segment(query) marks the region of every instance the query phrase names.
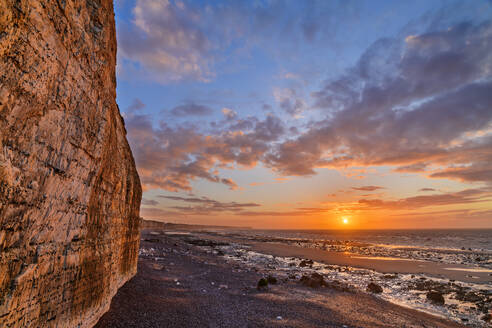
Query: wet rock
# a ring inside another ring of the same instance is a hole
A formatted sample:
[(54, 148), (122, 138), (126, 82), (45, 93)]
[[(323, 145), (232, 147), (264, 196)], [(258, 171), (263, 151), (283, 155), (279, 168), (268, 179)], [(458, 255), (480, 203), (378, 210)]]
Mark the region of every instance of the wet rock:
[(399, 276), (396, 274), (387, 274), (382, 277), (385, 279), (395, 279)]
[(442, 294), (442, 293), (435, 291), (429, 291), (426, 295), (427, 300), (431, 301), (432, 303), (437, 304), (443, 305), (445, 302), (444, 298)]
[(313, 261), (311, 260), (302, 260), (299, 265), (299, 267), (304, 267), (311, 266), (313, 265)]
[(381, 286), (372, 282), (368, 284), (367, 289), (368, 292), (379, 294), (383, 292), (383, 290)]
[(229, 244), (225, 242), (218, 242), (210, 240), (192, 239), (190, 239), (186, 241), (187, 243), (198, 246), (207, 246), (211, 247), (220, 246), (228, 246)]
[(267, 290), (268, 288), (268, 283), (267, 279), (263, 278), (262, 278), (258, 281), (257, 286), (257, 290), (263, 291), (261, 290)]
[(277, 284), (277, 278), (271, 275), (268, 275), (267, 278), (266, 277), (268, 283), (271, 284)]
[(461, 287), (453, 283), (449, 284), (450, 283), (442, 283), (438, 281), (430, 280), (418, 280), (411, 284), (409, 288), (410, 289), (422, 291), (432, 291), (432, 290), (440, 292), (442, 294), (449, 294), (449, 293), (457, 291), (458, 293), (461, 292)]
[(154, 243), (159, 243), (160, 241), (159, 239), (155, 238), (147, 238), (149, 239), (144, 239), (144, 241)]
[(326, 283), (322, 275), (321, 275), (317, 273), (312, 273), (311, 276), (305, 275), (304, 275), (300, 278), (300, 282), (304, 285), (313, 288), (318, 288), (322, 286), (326, 286)]
[(490, 314), (485, 314), (485, 315), (481, 317), (481, 321), (482, 320), (486, 322), (491, 322), (492, 320), (492, 315)]
[(461, 291), (456, 293), (456, 299), (462, 301), (474, 303), (478, 302), (482, 300), (482, 297), (473, 292), (465, 292)]

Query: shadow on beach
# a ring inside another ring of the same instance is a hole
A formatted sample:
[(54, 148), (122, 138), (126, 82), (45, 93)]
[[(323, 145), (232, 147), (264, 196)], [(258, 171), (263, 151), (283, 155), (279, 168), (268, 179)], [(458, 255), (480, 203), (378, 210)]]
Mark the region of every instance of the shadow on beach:
[(203, 251), (203, 245), (187, 242), (186, 235), (169, 235), (143, 230), (141, 248), (137, 275), (120, 289), (114, 298), (109, 311), (101, 319), (96, 327), (100, 328), (105, 327), (461, 327), (459, 324), (387, 302), (365, 293), (354, 290), (344, 291), (328, 287), (312, 288), (304, 286), (297, 280), (279, 279), (278, 283), (261, 290), (257, 290), (257, 283), (266, 273), (260, 268), (251, 268), (228, 262), (219, 254)]

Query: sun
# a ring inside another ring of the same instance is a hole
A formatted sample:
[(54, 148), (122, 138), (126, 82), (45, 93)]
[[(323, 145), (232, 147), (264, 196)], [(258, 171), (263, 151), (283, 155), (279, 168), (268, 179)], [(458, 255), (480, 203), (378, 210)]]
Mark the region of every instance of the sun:
[(342, 220), (343, 224), (348, 224), (349, 222), (348, 218), (346, 217), (342, 217)]

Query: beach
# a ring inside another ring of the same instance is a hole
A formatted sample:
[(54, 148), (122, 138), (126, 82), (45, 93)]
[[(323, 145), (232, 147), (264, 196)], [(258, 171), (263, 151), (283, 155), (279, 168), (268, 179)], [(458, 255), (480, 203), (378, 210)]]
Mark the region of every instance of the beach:
[[(387, 285), (397, 284), (395, 277), (403, 275), (393, 270), (394, 261), (372, 260), (379, 265), (389, 265), (391, 270), (371, 271), (368, 259), (350, 258), (350, 263), (327, 264), (337, 257), (333, 254), (324, 258), (316, 257), (314, 250), (272, 242), (246, 240), (229, 231), (187, 231), (183, 229), (176, 231), (164, 230), (153, 227), (142, 231), (137, 275), (120, 289), (113, 299), (110, 310), (101, 319), (96, 327), (335, 327), (440, 327), (487, 326), (487, 321), (463, 317), (461, 321), (431, 310), (441, 305), (434, 304), (420, 312), (406, 304), (397, 305), (397, 300), (390, 302), (382, 296), (391, 292)], [(433, 280), (414, 275), (414, 281), (421, 284), (415, 287), (439, 289)], [(370, 280), (383, 289), (381, 294), (368, 291), (363, 284)], [(257, 288), (258, 280), (269, 277), (273, 278), (267, 287)], [(373, 277), (378, 274), (386, 276), (384, 284)], [(318, 272), (324, 283), (313, 283)], [(462, 273), (449, 269), (450, 274)], [(350, 279), (355, 276), (365, 277), (356, 279)], [(363, 272), (372, 271), (372, 275)], [(350, 278), (343, 278), (344, 273)]]

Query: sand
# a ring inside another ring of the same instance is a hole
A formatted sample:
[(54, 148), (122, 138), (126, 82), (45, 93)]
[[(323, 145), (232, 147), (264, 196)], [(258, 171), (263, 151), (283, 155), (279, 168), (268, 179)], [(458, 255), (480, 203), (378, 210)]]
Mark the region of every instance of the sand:
[[(200, 247), (186, 243), (183, 236), (151, 235), (144, 231), (142, 237), (141, 249), (146, 251), (139, 257), (138, 274), (120, 289), (114, 298), (109, 311), (101, 319), (96, 327), (310, 327), (463, 327), (458, 324), (444, 319), (389, 303), (366, 293), (354, 291), (346, 292), (324, 287), (315, 289), (303, 286), (296, 280), (279, 281), (277, 285), (270, 285), (269, 290), (259, 291), (256, 288), (257, 281), (264, 276), (264, 272), (228, 263), (223, 257), (206, 252)], [(281, 251), (272, 247), (270, 251)]]

